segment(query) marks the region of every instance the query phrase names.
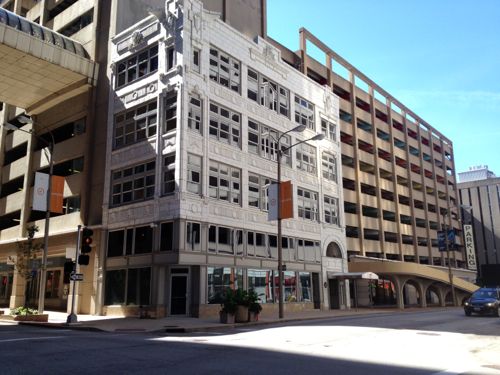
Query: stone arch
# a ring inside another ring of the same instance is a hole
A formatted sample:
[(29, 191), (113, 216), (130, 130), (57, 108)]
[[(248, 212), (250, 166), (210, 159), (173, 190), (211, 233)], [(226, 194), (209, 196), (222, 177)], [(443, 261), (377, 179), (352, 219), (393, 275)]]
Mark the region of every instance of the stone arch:
[(343, 259), (342, 251), (339, 245), (335, 242), (330, 242), (327, 247), (326, 252), (326, 257), (337, 258)]
[(427, 287), (425, 291), (425, 295), (426, 305), (429, 306), (442, 306), (442, 294), (441, 294), (438, 286), (434, 284), (432, 284)]
[(407, 279), (402, 285), (402, 294), (403, 302), (404, 306), (420, 306), (422, 302), (422, 289), (421, 285), (417, 280), (411, 279)]

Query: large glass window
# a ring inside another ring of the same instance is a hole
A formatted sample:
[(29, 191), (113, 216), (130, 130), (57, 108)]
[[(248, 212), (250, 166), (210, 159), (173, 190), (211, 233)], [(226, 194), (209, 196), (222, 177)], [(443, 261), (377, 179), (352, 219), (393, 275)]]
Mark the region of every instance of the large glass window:
[(117, 63), (116, 88), (120, 88), (158, 70), (158, 44), (151, 47)]
[(277, 278), (277, 271), (266, 270), (256, 269), (249, 269), (247, 272), (248, 285), (248, 289), (253, 291), (257, 294), (259, 303), (272, 303), (274, 300), (274, 293), (273, 295), (274, 288), (273, 281), (276, 276)]
[(307, 272), (299, 272), (299, 281), (298, 288), (299, 286), (298, 295), (298, 302), (312, 302), (312, 289), (311, 274)]
[(222, 142), (230, 144), (237, 147), (240, 147), (241, 122), (241, 118), (240, 114), (221, 106), (210, 102), (210, 108), (209, 131), (210, 136)]
[(152, 161), (115, 171), (112, 172), (112, 206), (115, 206), (128, 203), (145, 200), (153, 197), (155, 184), (155, 161)]
[(309, 173), (316, 174), (316, 148), (307, 144), (303, 143), (296, 147), (296, 153), (297, 169), (305, 171)]
[(300, 125), (304, 125), (311, 129), (315, 129), (314, 105), (310, 102), (296, 95), (295, 96), (295, 122)]
[(266, 235), (262, 233), (249, 231), (247, 233), (247, 256), (254, 256), (264, 258), (268, 258), (269, 254), (266, 241)]
[(140, 106), (139, 106), (116, 115), (114, 121), (114, 147), (119, 148), (144, 140), (152, 136), (156, 135), (157, 129), (157, 104), (156, 100)]
[[(285, 271), (284, 274), (284, 301), (289, 302), (296, 302), (297, 300), (297, 281), (295, 272), (291, 271)], [(277, 292), (277, 296), (279, 294), (278, 290)]]
[(217, 253), (222, 254), (228, 254), (232, 255), (236, 253), (238, 255), (243, 255), (243, 234), (242, 230), (229, 228), (228, 227), (209, 225), (209, 244), (208, 248), (209, 252)]
[(290, 117), (289, 102), (290, 94), (289, 90), (270, 80), (254, 70), (248, 69), (248, 85), (247, 94), (248, 98), (274, 111), (287, 117)]
[(219, 304), (223, 302), (223, 297), (226, 289), (232, 289), (234, 290), (243, 287), (243, 270), (241, 269), (225, 267), (207, 267), (207, 288), (208, 304)]
[(194, 222), (186, 222), (186, 250), (197, 251), (201, 251), (201, 224)]
[(151, 253), (153, 248), (153, 229), (150, 225), (125, 229), (114, 231), (110, 231), (108, 234), (108, 250), (107, 248), (108, 257), (116, 257), (128, 255), (138, 254)]
[(201, 183), (202, 161), (202, 157), (188, 153), (187, 168), (187, 191), (197, 194), (201, 194)]
[(248, 180), (248, 205), (254, 207), (258, 208), (264, 211), (268, 211), (268, 187), (274, 180), (267, 177), (262, 176), (251, 173), (249, 173)]
[[(277, 150), (278, 148), (277, 141), (281, 134), (275, 130), (262, 124), (250, 119), (248, 121), (248, 151), (270, 160), (277, 160)], [(282, 151), (291, 145), (291, 138), (289, 135), (281, 136), (280, 144)], [(290, 150), (288, 149), (282, 153), (282, 163), (291, 166)]]
[(239, 93), (241, 81), (240, 74), (240, 62), (232, 57), (212, 47), (210, 50), (210, 79), (234, 91)]
[(209, 182), (209, 197), (240, 205), (241, 201), (241, 170), (237, 168), (213, 161), (210, 161)]
[(139, 268), (112, 270), (106, 272), (105, 293), (105, 305), (150, 305), (151, 269), (149, 268)]
[(161, 224), (161, 236), (160, 251), (173, 251), (174, 249), (174, 223), (172, 222), (165, 222)]
[(297, 196), (298, 216), (304, 219), (314, 221), (318, 221), (318, 193), (308, 190), (301, 188), (297, 188)]
[(338, 198), (327, 196), (325, 194), (324, 199), (324, 218), (325, 222), (331, 224), (335, 225), (339, 225), (338, 206), (338, 202), (339, 204)]
[(202, 107), (203, 103), (202, 100), (195, 96), (189, 96), (188, 113), (188, 128), (197, 132), (201, 134), (202, 132)]
[(327, 152), (323, 152), (322, 155), (322, 174), (325, 179), (335, 182), (337, 182), (337, 167), (336, 158), (334, 155)]

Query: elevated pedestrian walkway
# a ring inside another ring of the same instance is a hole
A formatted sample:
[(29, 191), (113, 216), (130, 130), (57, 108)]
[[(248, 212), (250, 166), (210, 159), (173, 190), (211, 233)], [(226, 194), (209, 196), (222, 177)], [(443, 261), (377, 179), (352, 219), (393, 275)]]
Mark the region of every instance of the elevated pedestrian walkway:
[(0, 8), (0, 101), (24, 109), (30, 115), (35, 115), (63, 101), (86, 91), (96, 84), (98, 65), (90, 59), (82, 44), (28, 20), (4, 9)]

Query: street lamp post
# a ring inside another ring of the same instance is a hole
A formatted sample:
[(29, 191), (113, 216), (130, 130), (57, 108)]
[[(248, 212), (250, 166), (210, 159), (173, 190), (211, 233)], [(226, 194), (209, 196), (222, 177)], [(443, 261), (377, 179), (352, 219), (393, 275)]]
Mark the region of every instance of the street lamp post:
[(277, 192), (277, 231), (278, 239), (277, 237), (278, 247), (278, 267), (279, 297), (278, 301), (279, 313), (279, 319), (284, 319), (284, 295), (283, 284), (284, 276), (283, 272), (282, 249), (282, 228), (281, 205), (281, 161), (283, 153), (300, 144), (310, 141), (316, 141), (324, 138), (324, 134), (318, 134), (308, 139), (296, 143), (282, 149), (281, 146), (281, 139), (287, 134), (291, 132), (301, 132), (305, 130), (306, 126), (304, 125), (300, 125), (280, 135), (277, 140), (277, 183), (278, 187)]
[[(39, 136), (34, 133), (33, 130), (28, 131), (19, 128), (13, 124), (5, 123), (4, 128), (12, 130), (18, 130), (33, 135), (38, 140), (44, 143), (48, 147), (49, 161), (49, 174), (48, 185), (46, 195), (46, 210), (44, 230), (44, 243), (42, 255), (39, 289), (38, 304), (38, 312), (43, 314), (44, 308), (47, 264), (49, 232), (50, 216), (50, 206), (52, 182), (53, 170), (53, 154), (55, 141), (53, 135), (50, 131), (48, 133), (51, 138), (50, 142)], [(26, 124), (34, 122), (30, 119), (25, 117), (22, 122)]]

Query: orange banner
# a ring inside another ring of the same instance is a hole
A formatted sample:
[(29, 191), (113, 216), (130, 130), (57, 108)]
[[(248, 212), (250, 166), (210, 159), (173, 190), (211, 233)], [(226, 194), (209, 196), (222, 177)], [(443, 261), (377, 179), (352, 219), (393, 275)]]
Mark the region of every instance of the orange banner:
[(50, 209), (51, 212), (58, 213), (63, 213), (63, 203), (64, 185), (65, 181), (64, 177), (58, 176), (52, 176), (51, 185)]
[(293, 186), (290, 180), (288, 181), (281, 182), (280, 190), (281, 206), (280, 215), (281, 219), (293, 218)]

